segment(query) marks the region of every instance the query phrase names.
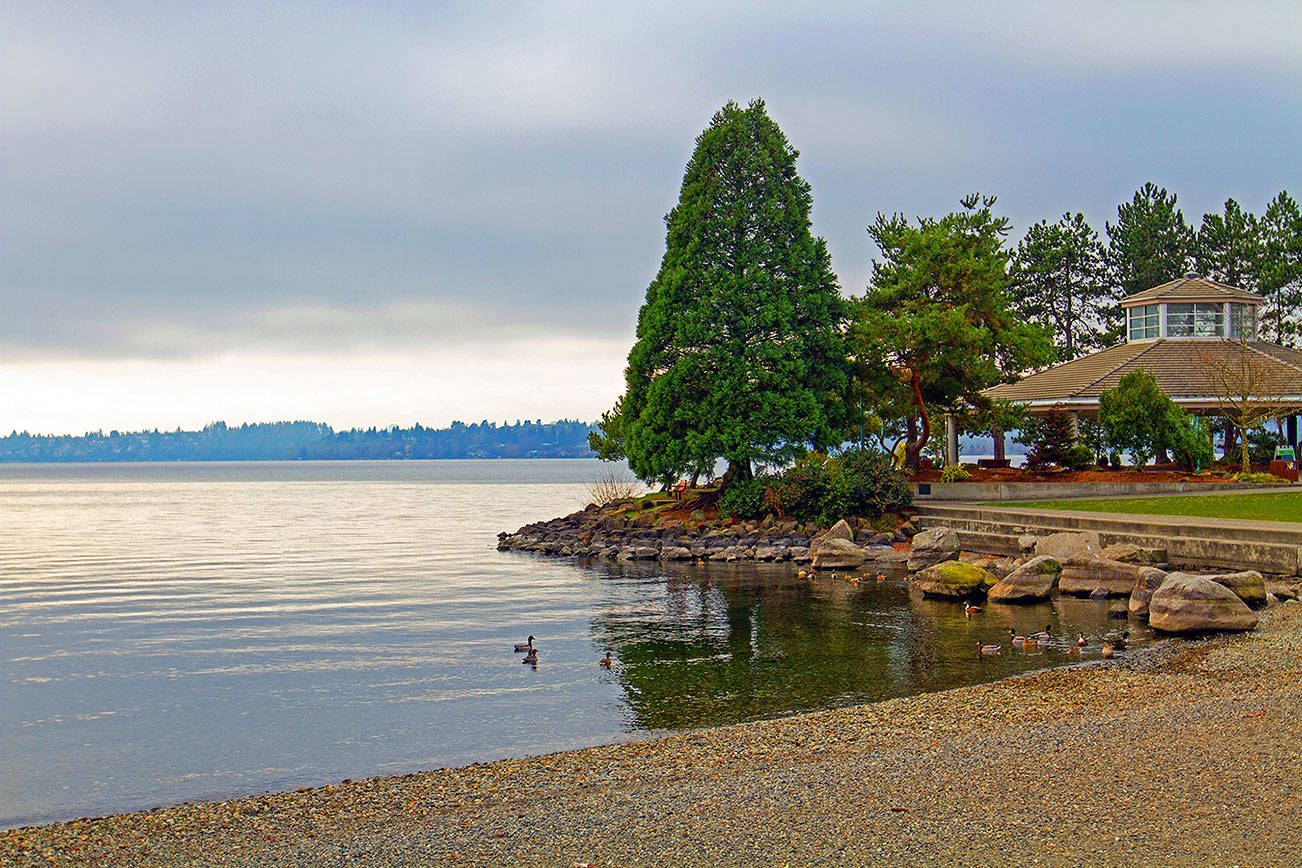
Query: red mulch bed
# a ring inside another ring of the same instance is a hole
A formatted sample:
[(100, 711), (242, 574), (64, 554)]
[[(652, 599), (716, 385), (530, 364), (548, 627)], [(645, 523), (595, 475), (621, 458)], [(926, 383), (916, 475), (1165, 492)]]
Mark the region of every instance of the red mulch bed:
[[(1182, 481), (1203, 482), (1221, 482), (1229, 480), (1229, 475), (1197, 476), (1174, 467), (1157, 466), (1144, 468), (1108, 469), (1093, 468), (1079, 471), (1059, 470), (1032, 471), (1021, 468), (978, 468), (969, 466), (970, 478), (963, 481), (976, 482), (1160, 482)], [(917, 472), (912, 478), (914, 482), (940, 482), (941, 469), (931, 469)]]

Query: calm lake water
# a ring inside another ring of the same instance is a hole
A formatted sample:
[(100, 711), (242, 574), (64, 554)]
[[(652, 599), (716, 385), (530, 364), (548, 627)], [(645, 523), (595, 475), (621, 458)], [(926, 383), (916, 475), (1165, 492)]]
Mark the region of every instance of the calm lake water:
[[(977, 661), (975, 642), (1007, 642), (1009, 627), (1097, 638), (1117, 628), (1104, 602), (1066, 599), (1027, 608), (993, 607), (969, 621), (957, 605), (913, 598), (902, 575), (857, 585), (824, 577), (805, 583), (790, 566), (588, 564), (495, 551), (497, 532), (578, 509), (602, 466), (587, 460), (328, 462), (0, 466), (0, 827), (527, 755), (953, 687), (1070, 662), (1065, 645)], [(536, 670), (510, 650), (532, 632), (542, 653)], [(608, 648), (618, 662), (611, 672), (596, 665)]]

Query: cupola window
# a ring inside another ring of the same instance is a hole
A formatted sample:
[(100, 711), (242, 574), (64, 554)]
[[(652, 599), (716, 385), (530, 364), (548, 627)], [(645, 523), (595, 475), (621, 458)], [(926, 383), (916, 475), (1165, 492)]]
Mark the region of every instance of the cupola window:
[(1222, 304), (1207, 302), (1173, 303), (1167, 304), (1167, 337), (1215, 337), (1224, 336), (1224, 309)]
[(1235, 339), (1256, 340), (1256, 306), (1242, 303), (1230, 303), (1230, 337)]
[(1149, 304), (1129, 308), (1129, 340), (1133, 341), (1158, 338), (1160, 333), (1160, 313), (1158, 304)]

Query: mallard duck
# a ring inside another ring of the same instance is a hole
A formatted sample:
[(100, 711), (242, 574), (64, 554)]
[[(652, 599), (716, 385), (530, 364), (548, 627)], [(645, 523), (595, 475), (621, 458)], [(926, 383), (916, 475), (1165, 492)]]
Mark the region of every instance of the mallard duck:
[(974, 614), (982, 612), (981, 607), (974, 605), (970, 603), (965, 603), (964, 608), (965, 615), (969, 617)]
[(1114, 646), (1109, 642), (1102, 642), (1101, 651), (1101, 656), (1105, 658), (1112, 658), (1115, 654)]
[(612, 667), (611, 652), (607, 651), (604, 658), (599, 659), (599, 667), (610, 669)]
[(1051, 635), (1049, 631), (1051, 625), (1046, 625), (1046, 630), (1031, 634), (1026, 638), (1039, 642), (1046, 642), (1051, 639)]
[(1125, 650), (1128, 640), (1129, 632), (1127, 628), (1123, 633), (1121, 637), (1110, 640), (1110, 645), (1116, 650)]
[(536, 664), (539, 652), (539, 650), (535, 648), (530, 648), (528, 654), (522, 659), (522, 663), (529, 664)]
[(976, 644), (979, 656), (992, 656), (1001, 654), (1002, 650), (1002, 645), (984, 645), (978, 640)]
[(1080, 647), (1084, 647), (1089, 644), (1087, 639), (1082, 632), (1078, 637), (1076, 644)]
[(878, 573), (875, 577), (875, 581), (881, 582), (885, 581), (886, 577), (883, 573)]
[(526, 643), (516, 643), (514, 646), (514, 653), (520, 653), (532, 651), (534, 636), (530, 635)]
[(1081, 649), (1077, 646), (1073, 645), (1068, 647), (1066, 652), (1068, 656), (1077, 657), (1081, 656)]
[(1016, 634), (1015, 628), (1009, 628), (1010, 638), (1010, 643), (1014, 646), (1023, 646), (1027, 641), (1028, 637)]

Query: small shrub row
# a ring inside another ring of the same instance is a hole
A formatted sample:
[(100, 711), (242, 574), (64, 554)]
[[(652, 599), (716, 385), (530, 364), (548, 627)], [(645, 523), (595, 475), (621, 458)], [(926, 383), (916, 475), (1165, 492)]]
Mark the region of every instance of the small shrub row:
[(849, 515), (873, 518), (907, 507), (912, 502), (912, 487), (885, 454), (864, 450), (850, 450), (833, 457), (811, 454), (781, 473), (756, 475), (752, 480), (732, 482), (720, 498), (718, 511), (744, 520), (772, 516), (829, 524)]

